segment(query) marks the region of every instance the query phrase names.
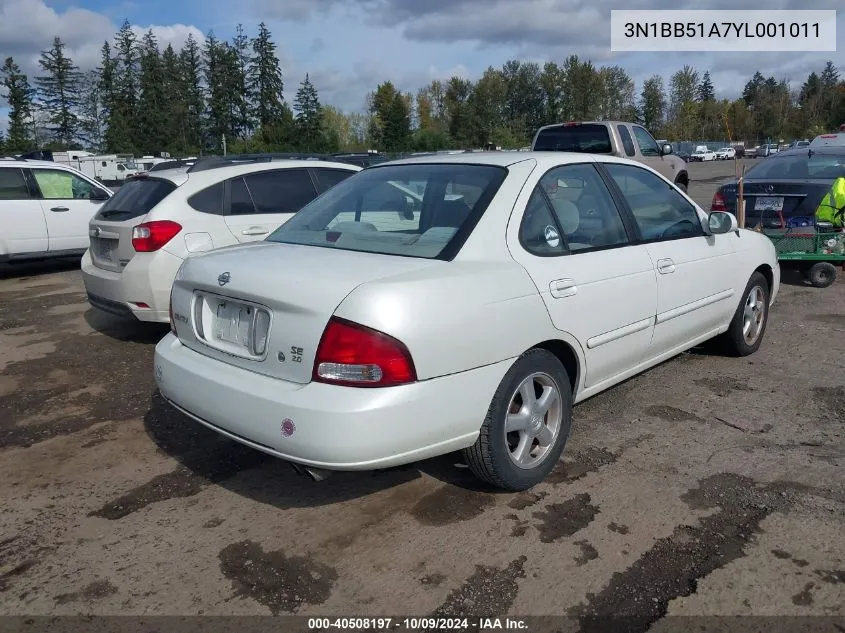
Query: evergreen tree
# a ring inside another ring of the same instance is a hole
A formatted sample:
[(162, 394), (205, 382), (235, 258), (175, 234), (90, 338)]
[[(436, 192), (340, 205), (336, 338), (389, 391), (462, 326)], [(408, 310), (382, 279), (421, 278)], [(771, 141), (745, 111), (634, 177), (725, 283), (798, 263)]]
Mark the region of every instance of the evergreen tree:
[(662, 129), (666, 108), (666, 99), (663, 80), (659, 75), (655, 75), (643, 82), (643, 86), (640, 99), (640, 109), (643, 125), (653, 134), (659, 134)]
[(110, 151), (133, 153), (137, 151), (139, 137), (137, 128), (134, 124), (138, 119), (138, 94), (140, 53), (136, 36), (128, 21), (124, 22), (115, 37), (114, 76), (114, 87), (115, 99), (112, 106), (113, 112), (109, 120), (114, 119), (117, 128), (109, 133)]
[(205, 82), (208, 91), (207, 114), (208, 124), (207, 128), (208, 134), (205, 145), (210, 148), (221, 148), (225, 136), (227, 144), (236, 140), (235, 118), (237, 109), (234, 93), (236, 79), (237, 55), (228, 43), (217, 39), (213, 32), (209, 32), (206, 41), (204, 53), (205, 61)]
[(247, 138), (254, 128), (252, 113), (254, 109), (253, 99), (248, 86), (248, 72), (251, 59), (250, 52), (250, 41), (241, 24), (236, 26), (236, 33), (232, 42), (232, 48), (234, 52), (236, 61), (233, 76), (233, 95), (235, 111), (234, 120), (235, 131), (242, 138)]
[(184, 95), (185, 117), (184, 125), (185, 151), (191, 153), (199, 150), (202, 146), (202, 118), (204, 110), (204, 100), (202, 86), (202, 54), (198, 42), (190, 33), (185, 44), (179, 54), (179, 77)]
[(709, 71), (705, 71), (698, 87), (698, 101), (703, 103), (715, 101), (715, 93)]
[(388, 152), (402, 152), (407, 150), (410, 146), (411, 135), (410, 126), (410, 116), (407, 99), (401, 93), (397, 92), (394, 97), (390, 105), (384, 124), (384, 149)]
[(156, 155), (165, 149), (173, 139), (168, 133), (168, 110), (175, 96), (165, 91), (166, 76), (163, 71), (163, 65), (157, 41), (151, 29), (143, 36), (140, 52), (140, 75), (139, 79), (140, 95), (137, 120), (136, 146), (140, 152), (149, 155)]
[(161, 56), (162, 76), (162, 91), (164, 98), (162, 121), (164, 144), (164, 149), (170, 152), (183, 155), (188, 153), (186, 130), (187, 110), (185, 96), (185, 83), (181, 75), (181, 69), (179, 59), (172, 45), (168, 44)]
[(6, 148), (6, 144), (4, 132), (0, 129), (0, 156), (5, 156)]
[(276, 55), (276, 46), (266, 25), (262, 22), (259, 26), (258, 34), (252, 41), (252, 47), (254, 55), (249, 64), (248, 80), (249, 92), (256, 101), (254, 116), (260, 126), (279, 124), (285, 119), (283, 91), (284, 85), (279, 61)]
[(299, 144), (304, 151), (321, 151), (324, 144), (322, 134), (322, 109), (320, 104), (317, 90), (311, 82), (308, 73), (298, 89), (294, 103)]
[(7, 57), (0, 71), (0, 83), (4, 90), (4, 97), (10, 108), (9, 116), (8, 133), (6, 141), (6, 151), (10, 153), (19, 153), (32, 149), (31, 122), (33, 111), (33, 101), (34, 91), (30, 86), (27, 77), (11, 57)]
[(65, 45), (59, 37), (55, 37), (51, 48), (41, 53), (39, 64), (44, 74), (36, 77), (38, 108), (44, 113), (53, 141), (62, 146), (69, 147), (74, 144), (79, 128), (79, 120), (76, 112), (80, 104), (81, 86), (82, 77), (78, 68), (65, 53)]
[(80, 128), (79, 135), (85, 147), (97, 151), (103, 151), (105, 142), (105, 112), (100, 73), (96, 70), (91, 70), (83, 75), (79, 113), (80, 119)]

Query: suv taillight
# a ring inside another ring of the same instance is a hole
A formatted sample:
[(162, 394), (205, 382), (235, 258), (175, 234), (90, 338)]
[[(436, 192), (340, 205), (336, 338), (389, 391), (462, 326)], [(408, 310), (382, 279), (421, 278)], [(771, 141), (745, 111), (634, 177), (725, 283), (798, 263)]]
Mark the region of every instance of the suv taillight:
[(726, 212), (727, 210), (725, 199), (721, 191), (717, 191), (714, 195), (711, 204), (711, 212)]
[(162, 247), (181, 231), (182, 226), (175, 222), (167, 220), (160, 220), (143, 223), (134, 227), (132, 233), (132, 245), (136, 252), (153, 252), (158, 250)]
[(312, 378), (316, 382), (359, 387), (376, 387), (393, 386), (416, 382), (416, 372), (411, 356), (406, 346), (395, 338), (373, 329), (333, 316), (326, 327), (317, 350)]

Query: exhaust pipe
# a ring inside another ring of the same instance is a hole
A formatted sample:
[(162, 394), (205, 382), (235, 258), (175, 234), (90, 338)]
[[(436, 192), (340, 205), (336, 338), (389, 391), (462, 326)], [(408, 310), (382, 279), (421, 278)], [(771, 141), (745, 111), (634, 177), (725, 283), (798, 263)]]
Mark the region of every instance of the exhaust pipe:
[(306, 466), (294, 463), (290, 464), (298, 475), (310, 477), (315, 482), (319, 482), (328, 478), (333, 472), (333, 471)]

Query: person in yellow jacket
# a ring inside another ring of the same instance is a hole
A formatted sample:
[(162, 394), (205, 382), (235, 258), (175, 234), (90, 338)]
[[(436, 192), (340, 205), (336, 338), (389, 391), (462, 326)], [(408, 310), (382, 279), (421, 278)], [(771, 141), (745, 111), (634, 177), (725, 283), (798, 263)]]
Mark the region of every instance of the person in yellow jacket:
[(836, 228), (842, 228), (845, 224), (845, 177), (839, 177), (834, 182), (827, 194), (824, 196), (815, 213), (816, 220), (820, 222), (829, 222)]

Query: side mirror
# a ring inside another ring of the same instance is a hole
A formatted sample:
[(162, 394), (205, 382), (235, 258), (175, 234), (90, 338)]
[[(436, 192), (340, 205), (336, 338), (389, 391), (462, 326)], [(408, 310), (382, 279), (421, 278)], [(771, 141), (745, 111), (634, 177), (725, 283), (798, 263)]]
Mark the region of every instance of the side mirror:
[(662, 154), (665, 155), (669, 155), (673, 153), (672, 145), (667, 143), (662, 146)]
[(105, 191), (101, 189), (96, 187), (92, 187), (89, 195), (89, 199), (93, 201), (104, 201), (109, 199), (109, 194)]
[(708, 221), (708, 226), (711, 234), (723, 234), (738, 230), (738, 222), (736, 216), (731, 213), (725, 212), (713, 212), (709, 214)]

